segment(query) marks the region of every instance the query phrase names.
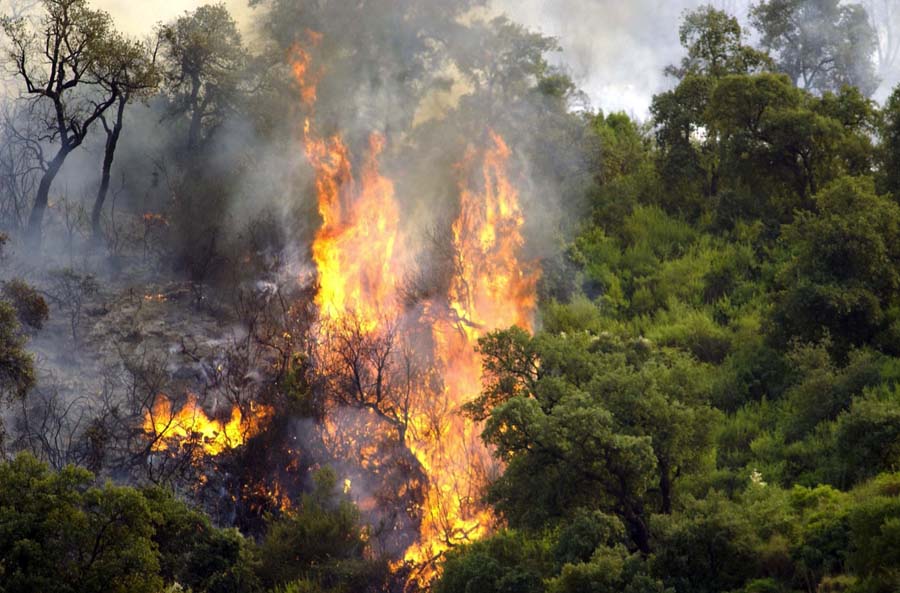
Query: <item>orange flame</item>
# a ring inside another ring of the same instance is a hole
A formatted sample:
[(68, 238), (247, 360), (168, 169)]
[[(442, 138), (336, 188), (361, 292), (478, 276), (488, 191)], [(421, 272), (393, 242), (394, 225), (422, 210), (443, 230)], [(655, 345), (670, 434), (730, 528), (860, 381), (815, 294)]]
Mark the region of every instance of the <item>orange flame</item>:
[[(363, 162), (358, 180), (354, 178), (349, 150), (339, 135), (323, 138), (317, 136), (307, 115), (303, 134), (306, 155), (314, 170), (319, 213), (323, 222), (313, 246), (313, 258), (318, 271), (319, 291), (316, 302), (324, 319), (335, 321), (344, 318), (351, 312), (361, 320), (365, 329), (372, 331), (386, 314), (393, 312), (402, 268), (395, 256), (400, 253), (400, 214), (394, 195), (394, 184), (380, 173), (378, 160), (386, 145), (386, 138), (375, 132), (369, 138), (368, 156)], [(317, 96), (317, 73), (312, 72), (310, 53), (298, 47), (294, 47), (292, 65), (303, 105), (312, 113)], [(321, 34), (310, 31), (306, 34), (314, 46), (321, 42)]]
[(385, 314), (392, 312), (395, 306), (400, 275), (396, 256), (399, 239), (399, 209), (395, 200), (393, 183), (380, 175), (377, 160), (385, 145), (384, 137), (372, 133), (369, 145), (369, 155), (363, 165), (359, 183), (354, 180), (347, 150), (338, 136), (322, 142), (307, 134), (307, 155), (316, 170), (316, 186), (319, 199), (319, 210), (323, 223), (313, 246), (313, 259), (318, 269), (319, 289), (317, 301), (321, 314), (328, 320), (339, 320), (352, 313), (362, 320), (365, 329), (372, 331)]
[(224, 422), (208, 417), (205, 412), (199, 405), (194, 395), (189, 395), (187, 402), (178, 412), (173, 411), (171, 401), (166, 396), (160, 395), (151, 409), (145, 415), (143, 430), (153, 439), (152, 448), (153, 452), (176, 451), (187, 445), (197, 445), (207, 455), (216, 456), (245, 443), (247, 439), (258, 433), (262, 422), (272, 414), (272, 410), (265, 406), (252, 406), (252, 415), (244, 419), (239, 407), (235, 406), (232, 410), (228, 421)]
[[(429, 430), (416, 432), (422, 437), (412, 443), (413, 450), (426, 468), (431, 481), (419, 541), (406, 554), (406, 561), (425, 568), (418, 574), (419, 584), (425, 584), (435, 576), (433, 561), (453, 546), (474, 541), (486, 535), (494, 521), (490, 512), (479, 503), (479, 497), (494, 463), (489, 452), (479, 438), (481, 427), (458, 412), (460, 408), (479, 394), (482, 387), (482, 360), (475, 347), (479, 338), (487, 333), (517, 325), (531, 331), (536, 303), (536, 286), (539, 275), (534, 266), (521, 262), (519, 257), (524, 241), (521, 234), (524, 221), (519, 205), (518, 193), (510, 181), (507, 169), (510, 150), (498, 134), (490, 132), (491, 147), (484, 151), (480, 179), (482, 191), (473, 190), (465, 180), (460, 187), (461, 211), (452, 228), (457, 270), (450, 287), (449, 301), (452, 314), (434, 325), (433, 332), (437, 359), (442, 367), (444, 389), (440, 422)], [(470, 151), (461, 169), (465, 174), (474, 168), (475, 151)]]

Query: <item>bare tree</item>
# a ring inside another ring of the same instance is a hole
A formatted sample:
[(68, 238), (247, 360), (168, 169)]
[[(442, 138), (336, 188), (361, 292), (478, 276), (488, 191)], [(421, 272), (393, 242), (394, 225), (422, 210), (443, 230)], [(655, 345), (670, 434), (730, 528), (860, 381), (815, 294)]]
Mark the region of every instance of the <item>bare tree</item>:
[(24, 18), (32, 14), (40, 4), (41, 0), (5, 0), (0, 2), (0, 10), (3, 14), (7, 14), (12, 18)]
[(730, 15), (737, 17), (740, 21), (744, 21), (748, 18), (751, 5), (751, 0), (716, 0), (711, 4), (718, 9), (724, 11)]
[(27, 450), (48, 463), (55, 469), (60, 469), (70, 464), (82, 465), (86, 460), (82, 437), (90, 418), (89, 400), (84, 397), (64, 398), (54, 384), (37, 390), (26, 400), (22, 400), (22, 410), (16, 426), (17, 437), (13, 445), (14, 450)]
[(31, 198), (36, 188), (40, 177), (46, 170), (43, 148), (33, 132), (28, 126), (27, 120), (23, 121), (17, 112), (7, 109), (0, 124), (0, 225), (12, 229), (20, 229), (24, 224)]
[(51, 186), (69, 154), (83, 143), (93, 125), (116, 100), (116, 95), (101, 85), (102, 77), (109, 69), (110, 58), (122, 49), (112, 36), (112, 21), (106, 12), (89, 9), (85, 0), (42, 0), (43, 13), (36, 25), (26, 18), (3, 17), (0, 25), (11, 42), (7, 58), (24, 87), (23, 95), (29, 99), (31, 113), (39, 124), (37, 141), (55, 146), (55, 153), (47, 162), (39, 183), (28, 224), (29, 237), (35, 245), (40, 245), (43, 219)]
[(80, 233), (84, 227), (86, 222), (86, 214), (83, 201), (69, 199), (67, 191), (59, 201), (60, 207), (59, 209), (66, 232), (66, 249), (68, 253), (70, 266), (74, 260), (75, 252), (75, 236)]
[(886, 81), (897, 81), (897, 76), (896, 70), (899, 65), (898, 60), (900, 60), (900, 5), (894, 0), (863, 0), (862, 4), (868, 12), (871, 25), (877, 34), (876, 58), (879, 75)]
[(322, 331), (317, 356), (317, 370), (322, 376), (325, 392), (338, 405), (365, 410), (373, 413), (397, 431), (397, 441), (404, 445), (411, 418), (413, 398), (420, 391), (419, 384), (425, 374), (419, 367), (410, 347), (405, 343), (397, 320), (385, 320), (378, 331), (369, 330), (362, 320), (353, 316), (340, 321), (327, 323)]
[(59, 269), (49, 272), (49, 286), (47, 294), (51, 301), (56, 304), (59, 308), (68, 311), (71, 333), (74, 345), (77, 349), (79, 340), (78, 329), (83, 311), (89, 297), (97, 293), (99, 286), (93, 275), (80, 273), (70, 268)]
[(147, 44), (118, 38), (115, 43), (120, 49), (111, 60), (106, 72), (99, 79), (107, 94), (116, 97), (116, 107), (112, 118), (108, 119), (102, 112), (100, 117), (106, 136), (103, 161), (101, 171), (101, 181), (91, 214), (92, 235), (95, 243), (99, 244), (102, 239), (101, 218), (102, 210), (110, 187), (111, 171), (120, 136), (123, 129), (126, 108), (134, 99), (146, 97), (156, 89), (158, 80), (155, 64), (156, 51)]

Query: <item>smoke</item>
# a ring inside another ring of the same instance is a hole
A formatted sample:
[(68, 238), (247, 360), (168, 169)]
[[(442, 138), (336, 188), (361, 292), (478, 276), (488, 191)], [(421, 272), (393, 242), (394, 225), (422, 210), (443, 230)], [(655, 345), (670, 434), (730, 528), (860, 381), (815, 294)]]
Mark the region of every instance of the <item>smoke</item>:
[(626, 2), (610, 0), (495, 0), (495, 7), (520, 22), (547, 35), (558, 38), (563, 50), (559, 60), (591, 99), (593, 106), (608, 112), (622, 111), (642, 119), (648, 117), (652, 96), (666, 89), (673, 82), (664, 76), (663, 71), (666, 66), (679, 60), (682, 52), (678, 38), (678, 29), (682, 13), (705, 4), (712, 4), (737, 16), (745, 23), (750, 1), (746, 0), (633, 0)]
[[(354, 179), (359, 180), (370, 133), (382, 134), (388, 143), (377, 173), (392, 181), (409, 254), (411, 280), (420, 275), (419, 305), (449, 290), (448, 258), (439, 249), (450, 249), (450, 223), (460, 212), (460, 186), (477, 193), (496, 180), (498, 167), (487, 171), (481, 164), (494, 127), (510, 146), (509, 176), (521, 198), (527, 254), (521, 267), (535, 259), (551, 259), (560, 246), (563, 210), (573, 208), (567, 200), (584, 198), (579, 183), (592, 177), (578, 135), (584, 122), (561, 109), (547, 107), (548, 97), (531, 92), (535, 80), (514, 81), (501, 101), (478, 91), (478, 60), (496, 48), (491, 25), (461, 33), (459, 23), (466, 10), (446, 16), (441, 0), (424, 1), (420, 12), (400, 13), (400, 0), (370, 0), (362, 10), (345, 1), (310, 3), (314, 11), (271, 0), (251, 14), (244, 0), (231, 0), (225, 4), (239, 20), (256, 52), (252, 32), (270, 24), (278, 62), (308, 29), (324, 34), (321, 49), (307, 39), (315, 64), (328, 74), (320, 81), (315, 113), (306, 114), (287, 64), (276, 65), (272, 76), (281, 76), (290, 90), (271, 99), (278, 130), (267, 130), (236, 114), (214, 134), (205, 178), (176, 192), (165, 175), (176, 168), (185, 130), (166, 116), (165, 98), (130, 107), (115, 167), (114, 194), (136, 214), (155, 212), (163, 204), (196, 201), (203, 192), (216, 198), (198, 206), (181, 223), (202, 240), (215, 216), (225, 242), (240, 244), (241, 252), (227, 254), (236, 276), (267, 270), (275, 273), (242, 278), (271, 300), (285, 285), (315, 282), (309, 247), (321, 225), (313, 196), (317, 173), (310, 165), (303, 142), (303, 115), (311, 115), (314, 136), (325, 140), (340, 133), (352, 159)], [(505, 12), (516, 22), (558, 39), (562, 52), (548, 56), (588, 94), (594, 107), (647, 118), (651, 97), (673, 83), (663, 75), (664, 67), (681, 59), (678, 26), (682, 13), (704, 3), (699, 0), (494, 0), (488, 15)], [(411, 452), (390, 439), (366, 440), (373, 434), (390, 433), (390, 427), (372, 429), (373, 416), (357, 408), (337, 407), (330, 420), (340, 435), (332, 441), (352, 449), (319, 453), (349, 480), (347, 491), (376, 524), (385, 525), (383, 550), (399, 555), (415, 537), (416, 518), (395, 511), (416, 502), (425, 478)], [(206, 2), (199, 0), (136, 3), (128, 0), (97, 0), (93, 6), (110, 11), (119, 29), (137, 37), (151, 33), (155, 22), (167, 21)], [(103, 147), (102, 134), (96, 134), (84, 148), (71, 156), (54, 187), (54, 197), (70, 194), (87, 205), (96, 190)], [(315, 450), (323, 436), (312, 422), (298, 419), (291, 429), (304, 449)], [(744, 18), (748, 1), (718, 1), (717, 5)], [(453, 58), (476, 62), (467, 82)], [(259, 363), (240, 375), (255, 380), (264, 375)], [(416, 483), (403, 490), (411, 500), (390, 499), (403, 483)], [(439, 53), (436, 39), (453, 45), (450, 57)], [(255, 267), (246, 262), (270, 257), (270, 265)], [(505, 307), (484, 320), (490, 324), (507, 312)], [(63, 241), (50, 250), (72, 254)], [(433, 343), (420, 349), (427, 359)], [(380, 461), (390, 468), (370, 467)]]
[[(646, 118), (652, 96), (672, 84), (663, 74), (664, 66), (678, 61), (681, 50), (678, 40), (678, 23), (683, 12), (709, 3), (736, 16), (746, 25), (751, 0), (635, 0), (627, 2), (612, 0), (493, 0), (494, 11), (507, 13), (514, 20), (543, 33), (558, 38), (563, 49), (557, 63), (568, 70), (591, 99), (593, 106), (608, 112), (623, 111), (639, 118)], [(155, 23), (168, 21), (207, 2), (203, 0), (148, 1), (139, 3), (128, 0), (96, 0), (93, 5), (109, 12), (123, 32), (137, 36), (147, 35)], [(888, 38), (895, 39), (900, 25), (900, 9), (893, 6), (892, 0), (863, 0), (889, 56), (876, 59), (883, 82), (876, 97), (883, 100), (900, 78), (900, 60), (896, 60), (896, 47), (888, 47)], [(225, 4), (241, 25), (248, 38), (254, 38), (253, 11), (245, 0), (227, 0)], [(7, 5), (32, 5), (34, 0), (5, 0), (0, 9), (8, 9)]]

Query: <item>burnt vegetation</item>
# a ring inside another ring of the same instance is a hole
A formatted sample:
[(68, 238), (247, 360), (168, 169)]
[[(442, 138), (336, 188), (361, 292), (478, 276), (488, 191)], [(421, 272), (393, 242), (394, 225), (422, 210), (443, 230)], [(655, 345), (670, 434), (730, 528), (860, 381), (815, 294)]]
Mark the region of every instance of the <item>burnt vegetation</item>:
[(737, 16), (710, 4), (685, 13), (678, 32), (684, 55), (666, 70), (670, 85), (652, 99), (647, 120), (595, 110), (554, 55), (563, 44), (496, 14), (486, 0), (251, 0), (248, 21), (239, 23), (223, 4), (206, 4), (131, 37), (88, 0), (0, 1), (4, 72), (0, 148), (0, 592), (395, 593), (894, 593), (900, 580), (900, 87), (881, 103), (872, 98), (899, 71), (900, 10), (892, 0), (760, 0)]

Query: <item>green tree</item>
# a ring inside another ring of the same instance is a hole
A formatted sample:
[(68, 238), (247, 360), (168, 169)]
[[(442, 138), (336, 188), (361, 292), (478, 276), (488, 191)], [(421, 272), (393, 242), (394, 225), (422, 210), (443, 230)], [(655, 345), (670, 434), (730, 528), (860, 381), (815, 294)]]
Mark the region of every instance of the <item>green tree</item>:
[(746, 513), (741, 512), (738, 506), (721, 495), (713, 493), (707, 499), (690, 504), (683, 513), (673, 516), (660, 516), (655, 519), (654, 526), (655, 538), (654, 542), (653, 573), (675, 588), (678, 593), (712, 593), (734, 590), (758, 573), (758, 558), (756, 551), (759, 544), (758, 537)]
[[(508, 464), (503, 476), (492, 485), (489, 498), (513, 525), (537, 525), (583, 506), (613, 510), (620, 513), (638, 547), (649, 551), (649, 535), (643, 498), (652, 483), (655, 472), (655, 463), (649, 438), (616, 433), (612, 415), (583, 394), (570, 394), (547, 415), (535, 400), (516, 398), (494, 410), (486, 425), (485, 440), (498, 448), (498, 455)], [(559, 482), (569, 483), (569, 492), (560, 492), (552, 485)]]
[(199, 7), (160, 29), (160, 36), (163, 61), (161, 67), (171, 102), (172, 116), (185, 117), (188, 123), (187, 150), (194, 150), (234, 112), (239, 100), (248, 57), (236, 23), (223, 4), (210, 4)]
[(780, 69), (789, 75), (796, 85), (813, 92), (838, 91), (845, 85), (857, 86), (865, 96), (871, 96), (878, 87), (873, 60), (877, 42), (876, 34), (871, 25), (865, 8), (861, 4), (844, 3), (839, 0), (767, 0), (753, 7), (751, 14), (753, 23), (760, 33), (762, 46), (772, 53)]
[(25, 349), (26, 337), (21, 330), (16, 312), (13, 307), (4, 301), (0, 301), (0, 399), (7, 401), (14, 399), (23, 399), (29, 390), (35, 383), (35, 377), (32, 357)]
[(900, 86), (892, 92), (883, 110), (883, 123), (881, 132), (882, 142), (882, 160), (881, 175), (885, 189), (893, 194), (896, 200), (900, 193)]
[[(47, 312), (46, 304), (32, 288), (20, 280), (13, 280), (3, 285), (3, 296), (11, 301), (0, 300), (0, 404), (7, 404), (13, 401), (23, 400), (36, 382), (33, 356), (25, 349), (27, 338), (20, 325), (20, 319), (34, 327), (39, 327), (46, 318)], [(0, 258), (4, 256), (3, 249), (7, 241), (6, 235), (0, 233)], [(5, 431), (0, 418), (0, 451), (3, 450)]]
[(340, 586), (352, 591), (375, 591), (387, 578), (387, 566), (380, 561), (367, 559), (359, 511), (347, 497), (338, 493), (336, 473), (329, 469), (321, 469), (315, 476), (314, 492), (303, 496), (297, 509), (270, 523), (266, 536), (260, 547), (260, 576), (267, 586), (285, 585), (295, 581), (307, 581), (316, 583), (324, 589)]
[(548, 593), (617, 593), (623, 591), (634, 593), (671, 593), (672, 589), (666, 588), (663, 581), (650, 575), (645, 558), (638, 554), (631, 553), (623, 546), (619, 545), (614, 547), (599, 547), (588, 562), (564, 565), (558, 577), (549, 581), (547, 589)]
[(235, 529), (220, 529), (213, 526), (208, 516), (199, 511), (190, 508), (184, 503), (174, 498), (172, 494), (160, 488), (149, 488), (141, 491), (151, 507), (154, 532), (152, 540), (159, 554), (160, 574), (166, 583), (177, 583), (190, 590), (207, 593), (252, 593), (262, 590), (257, 575), (258, 563), (253, 542), (245, 538)]
[(162, 588), (157, 555), (153, 541), (153, 515), (146, 499), (136, 490), (108, 484), (102, 487), (92, 486), (93, 476), (85, 470), (69, 467), (55, 473), (26, 453), (0, 466), (0, 568), (0, 588), (11, 593), (34, 591), (53, 593), (156, 593)]
[[(711, 447), (710, 429), (715, 417), (708, 405), (709, 387), (702, 379), (701, 369), (686, 357), (655, 352), (647, 342), (639, 340), (628, 346), (582, 332), (555, 336), (542, 333), (531, 340), (523, 331), (514, 329), (489, 336), (481, 341), (486, 373), (484, 393), (467, 409), (478, 417), (487, 416), (484, 438), (508, 465), (502, 477), (493, 484), (490, 497), (514, 526), (534, 529), (559, 520), (578, 508), (587, 507), (617, 514), (625, 524), (638, 549), (649, 550), (648, 505), (662, 512), (672, 512), (675, 479), (697, 469), (705, 451)], [(571, 485), (564, 493), (554, 487), (560, 480)]]
[[(748, 201), (753, 204), (753, 194), (766, 196), (776, 194), (782, 186), (792, 195), (799, 196), (801, 201), (817, 188), (820, 173), (826, 168), (819, 164), (842, 131), (839, 124), (814, 112), (806, 106), (804, 94), (792, 86), (785, 77), (772, 74), (755, 76), (729, 76), (717, 86), (711, 100), (707, 114), (712, 128), (721, 142), (722, 165), (728, 178), (738, 187), (745, 186), (750, 188)], [(754, 211), (738, 205), (737, 210), (749, 219), (762, 216), (772, 205), (763, 201)]]
[(744, 32), (737, 18), (708, 5), (684, 14), (679, 31), (679, 39), (687, 54), (683, 59), (680, 66), (669, 66), (665, 71), (681, 80), (690, 75), (710, 76), (717, 78), (731, 74), (748, 74), (768, 69), (774, 65), (766, 54), (744, 44)]
[(871, 140), (875, 131), (876, 114), (872, 103), (861, 96), (857, 90), (846, 86), (839, 94), (826, 93), (822, 98), (815, 98), (792, 86), (785, 76), (764, 74), (753, 76), (728, 76), (717, 85), (706, 113), (709, 132), (719, 140), (719, 170), (721, 194), (716, 205), (719, 219), (728, 227), (740, 221), (762, 220), (771, 234), (776, 234), (779, 224), (791, 221), (796, 208), (812, 209), (811, 196), (842, 174), (859, 175), (870, 173), (875, 163), (875, 151)]
[(711, 450), (713, 428), (717, 416), (709, 405), (710, 389), (708, 378), (709, 368), (697, 364), (688, 356), (676, 353), (653, 353), (647, 360), (632, 366), (623, 360), (600, 371), (592, 383), (590, 391), (600, 398), (613, 413), (623, 433), (651, 438), (657, 476), (654, 493), (658, 495), (657, 510), (663, 513), (671, 513), (676, 493), (675, 486), (678, 479), (696, 472), (703, 467), (705, 454)]
[(668, 205), (695, 220), (702, 214), (709, 199), (717, 195), (719, 191), (717, 136), (706, 131), (705, 111), (720, 78), (730, 75), (745, 75), (769, 69), (770, 63), (767, 56), (744, 44), (744, 34), (736, 18), (709, 6), (685, 14), (680, 30), (680, 40), (687, 54), (679, 66), (669, 66), (666, 71), (680, 80), (675, 89), (654, 96), (650, 109), (656, 124), (656, 137), (659, 150), (659, 172), (671, 194)]
[(884, 385), (869, 390), (861, 397), (857, 398), (849, 409), (840, 415), (835, 426), (834, 449), (838, 459), (840, 476), (845, 483), (857, 483), (874, 477), (882, 472), (895, 470), (900, 462), (900, 396), (896, 385), (889, 387)]
[(845, 355), (852, 346), (874, 344), (893, 352), (897, 328), (896, 309), (900, 277), (897, 266), (900, 261), (900, 208), (890, 199), (877, 195), (871, 179), (841, 178), (814, 197), (816, 211), (799, 212), (796, 221), (785, 227), (781, 241), (782, 250), (776, 275), (774, 300), (770, 322), (770, 334), (783, 345), (792, 339), (814, 342), (830, 335), (836, 354)]
[(718, 179), (716, 170), (714, 138), (703, 137), (704, 115), (716, 82), (710, 77), (699, 75), (687, 75), (674, 90), (654, 96), (651, 106), (651, 113), (656, 124), (657, 160), (657, 171), (668, 191), (663, 204), (669, 212), (683, 215), (692, 220), (698, 219), (704, 212), (711, 197), (718, 193)]
[(111, 57), (100, 77), (101, 83), (107, 92), (116, 99), (114, 116), (109, 122), (103, 113), (100, 117), (106, 136), (101, 172), (101, 180), (91, 213), (92, 232), (94, 240), (99, 243), (102, 233), (100, 224), (102, 211), (110, 185), (112, 167), (121, 133), (124, 127), (126, 108), (134, 99), (147, 96), (155, 90), (159, 82), (153, 51), (147, 44), (127, 39), (119, 35), (112, 35), (107, 43), (111, 46), (106, 50)]
[(443, 574), (435, 586), (435, 593), (541, 593), (545, 591), (543, 580), (554, 570), (548, 543), (544, 538), (532, 538), (520, 532), (503, 531), (485, 540), (450, 551), (443, 567)]
[(883, 475), (857, 489), (852, 494), (856, 503), (849, 509), (848, 520), (851, 534), (847, 563), (850, 569), (861, 581), (859, 591), (886, 593), (895, 590), (900, 579), (900, 496), (900, 475), (894, 473)]

